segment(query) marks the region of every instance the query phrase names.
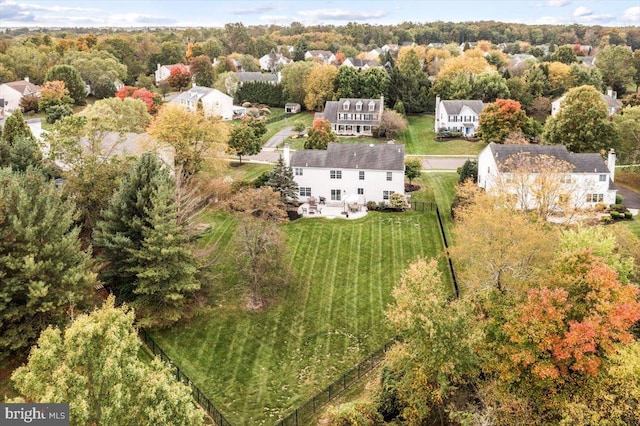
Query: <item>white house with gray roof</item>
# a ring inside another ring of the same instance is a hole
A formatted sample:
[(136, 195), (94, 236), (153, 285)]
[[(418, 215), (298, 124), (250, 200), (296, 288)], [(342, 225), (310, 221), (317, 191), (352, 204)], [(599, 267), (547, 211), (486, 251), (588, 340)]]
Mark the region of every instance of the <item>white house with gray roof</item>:
[(3, 101), (3, 105), (0, 105), (0, 110), (4, 108), (4, 112), (11, 113), (20, 107), (20, 102), (23, 97), (30, 96), (40, 97), (40, 86), (34, 84), (29, 82), (29, 78), (28, 77), (23, 80), (21, 80), (0, 84), (0, 97)]
[(536, 206), (536, 189), (527, 190), (523, 185), (528, 183), (532, 186), (539, 184), (543, 175), (547, 189), (546, 198), (550, 195), (549, 190), (552, 189), (554, 198), (551, 202), (557, 209), (569, 208), (578, 209), (593, 207), (599, 204), (609, 205), (615, 203), (617, 189), (614, 185), (616, 156), (613, 150), (609, 153), (606, 163), (599, 153), (570, 153), (564, 145), (518, 145), (490, 143), (478, 156), (478, 186), (489, 192), (506, 192), (517, 198), (517, 206)]
[[(607, 95), (600, 93), (600, 99), (604, 102), (611, 117), (622, 107), (622, 102), (617, 99), (617, 93), (609, 89)], [(557, 99), (552, 102), (552, 106), (551, 115), (554, 116), (560, 111), (561, 107), (566, 95), (564, 95)]]
[(233, 98), (216, 89), (200, 86), (193, 86), (191, 89), (182, 93), (171, 101), (170, 103), (182, 105), (191, 111), (196, 111), (199, 101), (202, 101), (202, 107), (206, 116), (220, 116), (224, 120), (230, 120), (234, 118), (234, 113)]
[(437, 133), (443, 130), (462, 133), (465, 136), (475, 136), (478, 130), (479, 124), (479, 117), (486, 104), (479, 100), (441, 100), (438, 95), (436, 99), (434, 131)]
[[(294, 179), (299, 187), (299, 201), (306, 202), (312, 195), (317, 200), (323, 198), (330, 204), (338, 205), (349, 196), (363, 197), (365, 201), (388, 202), (390, 195), (394, 193), (404, 194), (404, 164), (405, 152), (404, 145), (388, 144), (353, 144), (329, 143), (327, 150), (297, 150), (291, 158), (290, 164), (294, 172)], [(289, 153), (285, 152), (285, 160)]]
[(340, 136), (372, 136), (375, 129), (380, 126), (382, 115), (384, 108), (384, 97), (382, 96), (378, 99), (350, 98), (341, 98), (337, 101), (326, 101), (324, 112), (315, 114), (315, 118), (323, 118), (329, 121), (333, 132)]

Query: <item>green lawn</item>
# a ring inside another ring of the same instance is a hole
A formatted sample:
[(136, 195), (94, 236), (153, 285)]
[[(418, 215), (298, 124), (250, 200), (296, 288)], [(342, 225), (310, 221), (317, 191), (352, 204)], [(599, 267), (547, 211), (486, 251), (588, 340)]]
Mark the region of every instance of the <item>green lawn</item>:
[(435, 141), (434, 122), (434, 115), (418, 115), (408, 116), (409, 128), (404, 132), (395, 138), (396, 142), (405, 144), (405, 149), (407, 154), (425, 155), (476, 155), (487, 145), (482, 142), (472, 142), (457, 139), (444, 141)]
[[(236, 222), (224, 212), (207, 214), (206, 220), (212, 223), (212, 231), (204, 237), (203, 244), (217, 248), (218, 275), (209, 308), (185, 324), (166, 330), (154, 332), (153, 336), (168, 354), (205, 393), (233, 424), (271, 424), (334, 380), (388, 340), (393, 334), (384, 324), (383, 310), (391, 299), (390, 292), (409, 262), (419, 255), (435, 256), (443, 251), (434, 212), (398, 214), (374, 212), (359, 220), (303, 219), (284, 225), (290, 251), (290, 266), (294, 272), (287, 287), (278, 292), (267, 309), (258, 313), (245, 311), (235, 264), (229, 246)], [(445, 274), (447, 287), (451, 288), (449, 275)]]
[[(301, 121), (306, 124), (304, 125), (309, 128), (312, 124), (314, 112), (303, 112), (295, 115), (291, 115), (284, 119), (273, 123), (267, 124), (267, 132), (263, 135), (262, 140), (264, 144), (267, 141), (279, 131), (286, 127), (293, 126), (296, 122)], [(287, 141), (291, 143), (292, 139)]]
[(242, 180), (251, 181), (255, 179), (265, 172), (273, 169), (273, 165), (253, 163), (249, 163), (244, 160), (240, 163), (236, 160), (231, 162), (228, 168), (224, 170), (223, 175), (231, 177), (235, 181)]

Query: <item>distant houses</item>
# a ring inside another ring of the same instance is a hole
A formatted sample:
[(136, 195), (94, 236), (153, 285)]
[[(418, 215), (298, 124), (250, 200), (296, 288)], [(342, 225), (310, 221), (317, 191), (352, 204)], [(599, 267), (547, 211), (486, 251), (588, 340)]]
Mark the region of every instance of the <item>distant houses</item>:
[(157, 68), (155, 72), (155, 83), (156, 85), (165, 80), (171, 75), (171, 71), (174, 67), (179, 66), (184, 66), (188, 71), (190, 66), (182, 64), (175, 64), (165, 65), (157, 64)]
[(26, 96), (33, 96), (40, 97), (40, 86), (34, 84), (30, 82), (28, 76), (25, 79), (11, 82), (4, 83), (0, 85), (0, 98), (3, 102), (3, 105), (0, 105), (0, 109), (3, 109), (3, 113), (9, 114), (19, 108), (21, 99)]
[[(615, 92), (610, 89), (606, 95), (601, 93), (600, 97), (607, 107), (610, 116), (614, 115), (622, 106), (622, 101), (618, 100)], [(565, 94), (559, 98), (553, 101), (551, 105), (551, 115), (554, 116), (559, 112), (562, 106), (562, 103), (565, 98)]]

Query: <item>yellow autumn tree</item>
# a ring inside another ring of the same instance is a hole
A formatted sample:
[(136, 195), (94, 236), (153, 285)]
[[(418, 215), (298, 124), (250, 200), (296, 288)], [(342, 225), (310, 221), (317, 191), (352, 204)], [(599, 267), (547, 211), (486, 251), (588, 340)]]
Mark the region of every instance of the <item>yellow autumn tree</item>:
[(335, 93), (335, 83), (338, 73), (338, 69), (332, 65), (322, 65), (311, 68), (303, 84), (306, 94), (304, 100), (305, 105), (308, 110), (319, 111), (323, 109), (326, 101), (332, 99)]
[(437, 76), (438, 78), (445, 77), (453, 77), (462, 72), (473, 75), (488, 71), (495, 71), (496, 69), (487, 62), (481, 50), (476, 48), (465, 51), (463, 55), (457, 57), (453, 57), (445, 61)]

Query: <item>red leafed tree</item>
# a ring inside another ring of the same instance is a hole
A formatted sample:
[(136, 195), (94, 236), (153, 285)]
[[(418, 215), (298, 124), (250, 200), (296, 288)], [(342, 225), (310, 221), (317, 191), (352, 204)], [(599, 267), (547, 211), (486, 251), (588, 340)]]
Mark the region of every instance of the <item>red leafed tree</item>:
[(158, 108), (162, 101), (161, 95), (152, 92), (145, 88), (138, 88), (130, 86), (124, 86), (117, 92), (115, 96), (121, 99), (128, 97), (141, 100), (145, 103), (147, 107), (147, 111), (151, 114), (155, 114), (157, 112)]
[(526, 300), (515, 305), (503, 328), (508, 340), (504, 347), (503, 374), (514, 377), (527, 372), (535, 379), (550, 379), (563, 381), (573, 374), (596, 376), (605, 356), (613, 354), (617, 344), (632, 342), (633, 336), (629, 330), (640, 317), (639, 289), (631, 284), (622, 284), (616, 271), (601, 258), (594, 255), (591, 250), (582, 250), (561, 256), (554, 266), (546, 286), (529, 290)]
[(170, 74), (167, 80), (171, 86), (179, 90), (186, 88), (191, 82), (191, 75), (187, 67), (181, 64), (177, 64), (171, 69)]
[(331, 128), (331, 123), (327, 120), (323, 118), (318, 118), (313, 121), (312, 128), (309, 130), (307, 139), (304, 145), (304, 149), (313, 149), (326, 150), (328, 146), (328, 143), (337, 141), (337, 137)]
[(528, 119), (524, 110), (522, 110), (520, 102), (508, 99), (497, 99), (496, 102), (488, 104), (481, 113), (479, 119), (479, 132), (483, 141), (488, 142), (503, 143), (509, 134), (523, 130), (527, 123)]

